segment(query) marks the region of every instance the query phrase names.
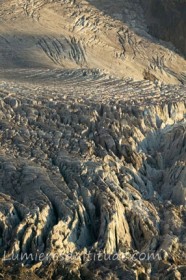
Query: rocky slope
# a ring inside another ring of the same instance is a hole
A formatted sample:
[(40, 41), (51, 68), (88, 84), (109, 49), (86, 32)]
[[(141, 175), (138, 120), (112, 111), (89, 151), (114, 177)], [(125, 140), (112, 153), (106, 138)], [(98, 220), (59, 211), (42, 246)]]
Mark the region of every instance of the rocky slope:
[[(1, 68), (24, 68), (37, 67), (54, 68), (59, 67), (70, 68), (98, 68), (106, 72), (123, 78), (127, 77), (131, 77), (136, 80), (143, 79), (158, 80), (172, 84), (185, 82), (185, 71), (186, 67), (185, 60), (175, 52), (175, 48), (171, 44), (168, 51), (167, 45), (154, 38), (149, 34), (148, 30), (150, 22), (148, 18), (149, 13), (145, 16), (146, 6), (144, 10), (140, 0), (126, 1), (121, 0), (113, 1), (83, 1), (77, 0), (73, 1), (67, 0), (59, 1), (55, 0), (51, 1), (47, 0), (22, 0), (18, 1), (12, 0), (1, 1), (0, 22), (0, 50)], [(180, 28), (185, 26), (184, 21)]]
[(15, 1), (1, 1), (0, 50), (0, 224), (0, 279), (97, 279), (119, 279), (123, 280), (158, 279), (185, 279), (186, 275), (186, 139), (186, 110), (185, 61), (171, 45), (154, 38), (149, 34), (148, 17), (140, 1), (58, 1)]

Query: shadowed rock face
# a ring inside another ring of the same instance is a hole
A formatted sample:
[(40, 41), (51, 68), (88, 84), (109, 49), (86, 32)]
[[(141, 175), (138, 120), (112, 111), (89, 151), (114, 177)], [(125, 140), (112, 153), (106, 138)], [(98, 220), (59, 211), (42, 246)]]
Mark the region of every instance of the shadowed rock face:
[(160, 0), (142, 1), (147, 19), (147, 23), (149, 30), (150, 34), (156, 37), (165, 41), (170, 42), (175, 46), (182, 55), (186, 56), (186, 0), (178, 0), (166, 1)]
[[(186, 240), (185, 236), (186, 224), (186, 112), (185, 61), (171, 46), (157, 40), (148, 33), (154, 22), (150, 14), (155, 12), (151, 0), (144, 9), (140, 1), (17, 1), (11, 0), (1, 2), (0, 49), (0, 229), (0, 279), (46, 279), (50, 280), (119, 279), (135, 280), (146, 279), (184, 279), (186, 272)], [(158, 13), (161, 22), (163, 16)]]

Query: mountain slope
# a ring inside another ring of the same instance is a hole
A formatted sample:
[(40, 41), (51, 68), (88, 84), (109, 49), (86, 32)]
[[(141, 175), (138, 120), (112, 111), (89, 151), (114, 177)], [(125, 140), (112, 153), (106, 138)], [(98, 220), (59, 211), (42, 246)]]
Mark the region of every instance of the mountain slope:
[[(14, 67), (23, 68), (29, 67), (54, 68), (97, 68), (101, 69), (105, 72), (118, 77), (131, 77), (137, 80), (143, 79), (158, 80), (168, 83), (177, 83), (184, 82), (186, 65), (185, 60), (175, 52), (170, 50), (148, 34), (147, 26), (143, 17), (143, 11), (139, 2), (126, 2), (118, 1), (114, 4), (110, 1), (102, 1), (100, 5), (97, 1), (12, 1), (3, 1), (1, 12), (0, 42), (1, 52), (1, 67), (8, 68)], [(119, 9), (123, 12), (128, 13), (128, 18), (121, 13), (119, 15)], [(108, 11), (103, 7), (110, 7)]]

